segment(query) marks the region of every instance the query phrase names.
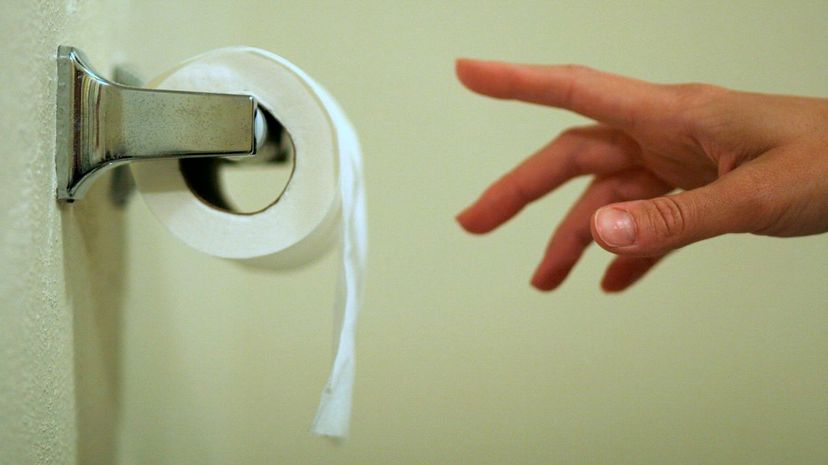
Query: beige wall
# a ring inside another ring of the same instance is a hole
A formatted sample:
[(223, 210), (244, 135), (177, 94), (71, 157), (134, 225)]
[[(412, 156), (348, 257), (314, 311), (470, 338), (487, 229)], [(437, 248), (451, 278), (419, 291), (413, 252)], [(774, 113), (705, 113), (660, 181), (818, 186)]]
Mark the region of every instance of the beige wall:
[(0, 16), (0, 51), (3, 73), (0, 107), (2, 168), (0, 172), (0, 346), (0, 464), (67, 463), (112, 463), (115, 459), (115, 434), (118, 368), (119, 308), (124, 296), (123, 279), (126, 268), (122, 213), (110, 207), (102, 189), (95, 190), (86, 202), (70, 207), (54, 202), (55, 55), (58, 44), (72, 44), (85, 49), (103, 71), (109, 69), (117, 52), (116, 33), (125, 23), (125, 6), (120, 2), (66, 0), (43, 2), (3, 1)]
[[(575, 181), (488, 238), (463, 235), (451, 217), (489, 181), (579, 118), (561, 112), (473, 97), (453, 81), (452, 59), (462, 55), (532, 62), (576, 62), (658, 81), (707, 81), (745, 89), (828, 96), (828, 5), (824, 2), (408, 2), (175, 2), (135, 1), (124, 7), (69, 0), (34, 6), (5, 6), (22, 19), (1, 29), (24, 48), (1, 45), (22, 73), (2, 95), (4, 165), (0, 175), (2, 297), (0, 407), (0, 463), (106, 461), (117, 448), (119, 463), (402, 463), (689, 463), (828, 463), (828, 240), (825, 236), (791, 240), (731, 236), (692, 246), (675, 254), (633, 290), (621, 296), (601, 295), (597, 283), (609, 254), (593, 247), (560, 292), (541, 295), (527, 286), (530, 274), (552, 228), (585, 183)], [(359, 363), (351, 439), (338, 447), (307, 432), (330, 359), (330, 293), (336, 280), (332, 256), (290, 276), (256, 272), (192, 251), (169, 235), (136, 197), (124, 214), (106, 204), (104, 182), (82, 203), (59, 209), (52, 201), (52, 54), (58, 41), (80, 44), (100, 69), (125, 61), (147, 78), (194, 54), (220, 46), (244, 44), (267, 48), (288, 57), (325, 85), (339, 99), (360, 132), (365, 153), (371, 235), (367, 299), (360, 326)], [(10, 112), (27, 100), (33, 108), (23, 119)]]

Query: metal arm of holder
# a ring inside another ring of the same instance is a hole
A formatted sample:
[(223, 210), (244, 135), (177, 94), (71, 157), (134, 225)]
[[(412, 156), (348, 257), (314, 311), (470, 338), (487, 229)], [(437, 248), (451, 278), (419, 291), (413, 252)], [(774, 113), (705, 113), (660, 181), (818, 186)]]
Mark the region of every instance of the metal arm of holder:
[(255, 155), (257, 149), (256, 126), (258, 118), (260, 145), (267, 130), (261, 130), (265, 120), (259, 113), (256, 100), (252, 96), (142, 89), (115, 84), (101, 77), (88, 64), (83, 53), (73, 47), (59, 46), (57, 58), (56, 163), (57, 177), (57, 199), (73, 201), (82, 197), (97, 176), (110, 168), (133, 161), (169, 158), (218, 157), (239, 157)]

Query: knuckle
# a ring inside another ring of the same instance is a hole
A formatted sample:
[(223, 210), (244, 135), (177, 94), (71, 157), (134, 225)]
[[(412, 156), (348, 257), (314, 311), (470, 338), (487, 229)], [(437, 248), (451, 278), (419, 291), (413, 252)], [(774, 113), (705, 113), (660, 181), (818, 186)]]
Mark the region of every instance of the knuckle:
[(569, 75), (568, 83), (562, 93), (560, 104), (565, 107), (572, 107), (574, 104), (580, 93), (580, 83), (585, 74), (594, 72), (591, 68), (578, 64), (568, 64), (563, 66), (563, 67)]
[(668, 239), (680, 236), (686, 231), (688, 223), (688, 210), (672, 197), (657, 197), (651, 200), (648, 219), (658, 239)]
[(571, 148), (565, 152), (562, 158), (563, 162), (562, 166), (568, 176), (573, 177), (585, 174), (590, 171), (589, 165), (584, 159), (584, 148), (589, 145), (589, 137), (593, 129), (585, 125), (581, 127), (572, 127), (563, 131), (557, 140), (567, 140)]
[(685, 83), (676, 85), (675, 84), (674, 89), (679, 98), (688, 103), (693, 103), (697, 105), (710, 103), (719, 99), (728, 92), (726, 88), (704, 83)]
[(700, 121), (707, 119), (709, 115), (717, 113), (717, 111), (727, 99), (731, 91), (725, 88), (707, 84), (694, 83), (675, 85), (674, 87), (676, 107), (676, 114), (684, 116), (689, 122)]
[(523, 205), (527, 204), (533, 201), (537, 198), (537, 194), (527, 187), (525, 184), (514, 177), (510, 176), (504, 178), (498, 186), (497, 195), (500, 201), (506, 200), (505, 201), (512, 204)]
[(695, 135), (705, 133), (706, 128), (717, 125), (716, 121), (727, 112), (723, 111), (726, 107), (731, 91), (725, 88), (708, 84), (696, 83), (686, 83), (672, 86), (675, 97), (674, 103), (675, 107), (673, 112), (677, 117), (679, 122), (688, 134)]

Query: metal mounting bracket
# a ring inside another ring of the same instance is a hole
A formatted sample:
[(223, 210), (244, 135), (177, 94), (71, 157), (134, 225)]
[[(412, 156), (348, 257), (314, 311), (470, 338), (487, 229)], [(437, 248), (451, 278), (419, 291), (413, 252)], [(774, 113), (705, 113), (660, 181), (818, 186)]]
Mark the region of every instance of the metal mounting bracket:
[(120, 85), (105, 79), (93, 70), (80, 50), (67, 46), (59, 46), (57, 56), (56, 163), (57, 179), (57, 199), (69, 201), (80, 199), (98, 175), (113, 167), (134, 161), (169, 158), (221, 157), (253, 156), (266, 135), (265, 118), (259, 114), (257, 102), (253, 96), (146, 89)]

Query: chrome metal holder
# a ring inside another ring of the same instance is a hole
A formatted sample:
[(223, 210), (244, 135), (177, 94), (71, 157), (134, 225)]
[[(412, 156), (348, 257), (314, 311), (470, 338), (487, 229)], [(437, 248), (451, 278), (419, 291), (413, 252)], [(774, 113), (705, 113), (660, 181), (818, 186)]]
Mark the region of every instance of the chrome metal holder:
[(241, 157), (254, 155), (257, 149), (256, 120), (259, 119), (259, 145), (268, 131), (262, 129), (264, 118), (258, 114), (257, 103), (253, 96), (143, 89), (113, 83), (103, 78), (91, 68), (82, 52), (70, 46), (60, 46), (57, 55), (56, 165), (57, 177), (57, 199), (69, 201), (80, 199), (100, 174), (116, 166), (135, 161), (170, 158), (219, 157)]

